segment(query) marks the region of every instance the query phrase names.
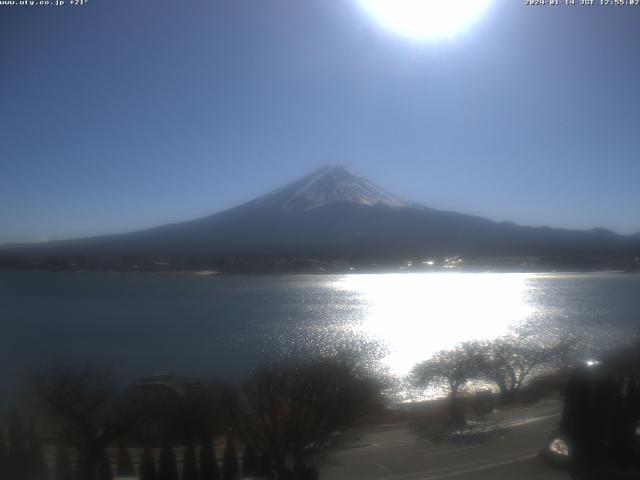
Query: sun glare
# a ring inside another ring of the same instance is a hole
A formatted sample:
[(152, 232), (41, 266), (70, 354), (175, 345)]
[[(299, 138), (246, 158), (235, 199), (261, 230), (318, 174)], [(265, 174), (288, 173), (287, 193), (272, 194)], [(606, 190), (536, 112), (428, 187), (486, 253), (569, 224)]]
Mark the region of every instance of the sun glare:
[(465, 29), (486, 10), (492, 0), (359, 0), (361, 5), (383, 26), (400, 34), (411, 38), (424, 40), (449, 37)]
[(383, 340), (389, 349), (389, 356), (384, 360), (392, 374), (406, 375), (415, 364), (428, 358), (437, 350), (449, 348), (462, 341), (493, 338), (506, 334), (510, 326), (516, 325), (525, 320), (534, 311), (525, 299), (527, 291), (526, 274), (389, 274), (385, 275), (360, 275), (348, 276), (335, 283), (337, 288), (355, 292), (364, 300), (368, 307), (364, 321), (354, 329), (372, 338)]

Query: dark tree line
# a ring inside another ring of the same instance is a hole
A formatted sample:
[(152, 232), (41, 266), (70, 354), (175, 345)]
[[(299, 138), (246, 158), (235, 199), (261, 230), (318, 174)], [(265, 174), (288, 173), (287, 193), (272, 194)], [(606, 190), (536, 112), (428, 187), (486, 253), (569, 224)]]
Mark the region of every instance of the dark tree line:
[(75, 477), (79, 480), (105, 480), (111, 477), (111, 469), (106, 454), (107, 447), (136, 426), (144, 417), (144, 405), (134, 390), (122, 392), (118, 391), (111, 376), (107, 374), (86, 369), (59, 369), (37, 376), (34, 381), (36, 395), (51, 427), (50, 434), (54, 442), (62, 447), (71, 448), (76, 452), (75, 461)]
[(26, 425), (17, 411), (13, 411), (9, 415), (7, 423), (8, 427), (6, 435), (4, 429), (0, 428), (0, 478), (9, 478), (17, 480), (48, 480), (48, 471), (45, 459), (43, 445), (33, 419)]
[[(141, 480), (237, 480), (243, 475), (275, 479), (315, 479), (318, 473), (313, 467), (313, 456), (329, 446), (336, 432), (346, 429), (372, 405), (378, 389), (349, 362), (319, 360), (283, 365), (260, 371), (239, 388), (217, 383), (173, 383), (166, 380), (139, 383), (120, 389), (109, 374), (95, 370), (74, 368), (52, 369), (34, 377), (34, 393), (45, 428), (47, 445), (52, 446), (51, 471), (54, 480), (111, 480), (115, 474), (126, 476), (138, 475)], [(42, 442), (33, 422), (25, 427), (17, 415), (12, 415), (8, 423), (7, 441), (0, 434), (0, 470), (0, 477), (15, 480), (49, 480)], [(222, 455), (216, 458), (215, 439), (226, 438)], [(133, 459), (128, 448), (134, 446), (143, 449), (140, 458)], [(236, 450), (236, 440), (242, 444), (241, 450)], [(181, 450), (180, 459), (175, 453)]]
[[(182, 468), (178, 469), (178, 461), (173, 447), (167, 443), (162, 446), (157, 459), (150, 447), (143, 448), (139, 463), (138, 478), (145, 480), (238, 480), (240, 476), (240, 469), (234, 444), (231, 440), (227, 440), (221, 469), (211, 442), (201, 445), (198, 457), (196, 446), (191, 444), (185, 446), (181, 464)], [(72, 469), (72, 456), (67, 449), (58, 446), (54, 462), (53, 474), (53, 480), (80, 480), (79, 474)], [(128, 449), (121, 446), (118, 450), (115, 473), (120, 476), (136, 476), (136, 470)], [(105, 454), (97, 466), (97, 479), (102, 480), (113, 479), (113, 469)], [(242, 472), (245, 477), (256, 472), (243, 466)], [(47, 480), (46, 472), (44, 477), (26, 477), (29, 478)]]
[[(258, 371), (238, 389), (219, 383), (174, 383), (167, 380), (140, 383), (119, 389), (109, 374), (88, 369), (65, 368), (48, 371), (34, 377), (35, 395), (45, 420), (47, 445), (55, 446), (55, 461), (52, 467), (54, 480), (111, 480), (114, 475), (139, 475), (140, 480), (237, 480), (242, 475), (275, 479), (309, 480), (317, 478), (314, 460), (317, 454), (330, 446), (338, 433), (347, 429), (377, 405), (380, 387), (366, 375), (357, 358), (316, 359), (285, 363)], [(536, 371), (560, 365), (572, 343), (564, 340), (544, 345), (526, 336), (515, 336), (488, 342), (469, 342), (439, 353), (414, 369), (415, 379), (423, 385), (437, 384), (446, 388), (450, 401), (450, 420), (457, 424), (464, 423), (464, 414), (460, 404), (460, 394), (469, 382), (479, 380), (495, 383), (504, 402), (511, 402)], [(25, 425), (20, 416), (14, 413), (7, 419), (7, 435), (0, 435), (0, 477), (15, 480), (43, 480), (48, 478), (41, 435), (33, 421)], [(215, 458), (215, 438), (226, 438), (223, 456)], [(143, 448), (136, 467), (127, 446)], [(241, 441), (242, 462), (238, 460), (235, 440)], [(176, 447), (183, 447), (182, 457), (176, 459)], [(117, 458), (110, 459), (107, 453), (117, 449)]]

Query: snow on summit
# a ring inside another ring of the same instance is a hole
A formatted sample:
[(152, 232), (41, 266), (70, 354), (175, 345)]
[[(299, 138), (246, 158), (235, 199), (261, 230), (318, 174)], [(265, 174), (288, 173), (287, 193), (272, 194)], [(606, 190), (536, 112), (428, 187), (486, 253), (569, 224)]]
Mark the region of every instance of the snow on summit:
[(343, 167), (323, 167), (315, 172), (256, 200), (255, 203), (267, 206), (279, 206), (286, 211), (305, 211), (337, 203), (348, 203), (372, 206), (384, 206), (394, 208), (420, 208), (418, 204), (406, 201), (387, 192), (366, 179), (355, 175)]

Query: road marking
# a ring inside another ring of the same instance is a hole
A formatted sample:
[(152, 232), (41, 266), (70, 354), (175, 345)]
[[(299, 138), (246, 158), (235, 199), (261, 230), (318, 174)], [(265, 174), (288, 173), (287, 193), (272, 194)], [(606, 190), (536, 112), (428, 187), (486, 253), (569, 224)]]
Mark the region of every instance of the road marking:
[(465, 447), (453, 448), (441, 451), (424, 454), (423, 457), (430, 457), (444, 455), (451, 453), (458, 452), (471, 449), (478, 448), (482, 446), (485, 446), (485, 444), (476, 444), (478, 445), (467, 446)]
[(522, 426), (556, 417), (560, 416), (562, 412), (553, 413), (553, 414), (537, 417), (520, 419), (507, 422), (501, 424), (499, 423), (487, 426), (479, 429), (471, 433), (471, 435), (476, 434), (482, 433), (486, 433), (508, 429)]
[[(495, 462), (485, 463), (488, 459), (477, 460), (470, 462), (434, 469), (380, 478), (376, 480), (395, 480), (408, 479), (415, 476), (414, 480), (434, 480), (440, 478), (478, 471), (517, 462), (536, 457), (539, 453), (539, 449), (522, 451), (515, 457), (512, 455), (505, 455), (494, 457)], [(445, 471), (455, 469), (461, 467), (473, 467), (450, 472)], [(440, 472), (447, 472), (434, 476), (430, 474), (437, 474)], [(425, 477), (424, 475), (431, 475)]]
[[(380, 478), (375, 480), (436, 480), (498, 467), (519, 462), (536, 457), (539, 453), (539, 449), (521, 452), (517, 457), (501, 455), (493, 458), (494, 462), (489, 459), (477, 460), (472, 462), (418, 472)], [(410, 445), (416, 445), (416, 441), (400, 441), (394, 444), (371, 444), (334, 452), (332, 455), (343, 456), (366, 454), (374, 450), (394, 449)], [(545, 420), (559, 416), (560, 412), (536, 417), (517, 420), (502, 426), (501, 429), (517, 427)], [(450, 454), (487, 445), (483, 443), (474, 445), (437, 451), (421, 455), (421, 457), (426, 458)], [(336, 466), (320, 469), (324, 471), (331, 471), (353, 469), (359, 465), (336, 465)], [(387, 468), (378, 463), (377, 467), (382, 469)], [(554, 429), (545, 429), (544, 433), (549, 432)], [(470, 467), (461, 469), (459, 467)], [(491, 463), (482, 463), (487, 461)]]
[(327, 472), (340, 470), (351, 469), (358, 467), (355, 465), (343, 465), (341, 466), (337, 466), (331, 467), (321, 468), (321, 472)]
[(561, 412), (557, 412), (552, 414), (538, 417), (531, 418), (527, 418), (520, 420), (513, 421), (506, 424), (504, 428), (508, 428), (520, 426), (545, 420), (551, 418), (557, 417), (561, 415)]
[[(363, 453), (367, 453), (373, 450), (380, 450), (396, 448), (417, 444), (416, 440), (410, 440), (408, 441), (399, 441), (380, 444), (374, 443), (362, 446), (358, 446), (342, 449), (344, 450), (336, 451), (332, 455), (341, 456), (359, 455)], [(493, 431), (506, 430), (506, 429), (518, 427), (538, 422), (559, 416), (560, 412), (553, 414), (537, 417), (521, 419), (500, 425), (496, 425), (489, 428), (481, 429), (476, 433), (487, 433)], [(426, 457), (439, 455), (475, 447), (464, 447), (457, 449), (452, 449), (424, 455)]]
[[(443, 455), (450, 453), (454, 453), (470, 449), (478, 448), (486, 445), (484, 444), (478, 444), (471, 446), (447, 449), (442, 451), (434, 452), (422, 455), (425, 458)], [(322, 471), (331, 471), (342, 470), (357, 467), (353, 465), (342, 465), (338, 466), (323, 468), (322, 467)], [(391, 472), (392, 470), (380, 464), (376, 465), (381, 469)], [(386, 480), (385, 478), (380, 480)]]
[(374, 427), (379, 428), (385, 428), (402, 427), (410, 425), (412, 425), (412, 422), (405, 422), (401, 423), (380, 424), (374, 425)]
[(450, 477), (486, 470), (527, 460), (532, 459), (538, 456), (538, 453), (534, 453), (511, 459), (484, 465), (479, 467), (466, 469), (467, 470), (460, 470), (439, 475), (424, 477), (418, 480), (437, 480)]
[(357, 455), (370, 452), (373, 450), (382, 450), (395, 448), (404, 447), (411, 445), (416, 445), (416, 440), (411, 440), (407, 441), (388, 442), (383, 444), (374, 443), (363, 446), (354, 447), (341, 450), (333, 452), (332, 455), (337, 456), (353, 455)]

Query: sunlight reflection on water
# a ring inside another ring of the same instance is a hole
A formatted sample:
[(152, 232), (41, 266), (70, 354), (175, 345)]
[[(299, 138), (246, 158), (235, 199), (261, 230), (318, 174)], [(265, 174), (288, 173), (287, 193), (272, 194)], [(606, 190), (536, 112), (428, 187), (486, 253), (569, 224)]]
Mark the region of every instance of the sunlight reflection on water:
[(467, 340), (495, 338), (508, 332), (509, 327), (523, 322), (534, 312), (534, 307), (527, 302), (528, 295), (527, 274), (420, 274), (354, 275), (338, 279), (332, 286), (336, 289), (352, 292), (366, 304), (366, 310), (362, 320), (352, 325), (353, 335), (361, 334), (382, 341), (390, 351), (384, 361), (392, 375), (406, 375), (416, 363), (424, 360), (437, 351)]
[(235, 382), (262, 365), (298, 357), (350, 355), (374, 372), (400, 386), (414, 365), (428, 359), (434, 351), (447, 348), (465, 340), (490, 338), (509, 333), (510, 326), (521, 326), (541, 341), (553, 341), (567, 334), (576, 335), (581, 358), (598, 358), (599, 352), (640, 336), (640, 276), (609, 272), (570, 274), (566, 273), (528, 274), (490, 273), (423, 273), (326, 275), (171, 276), (99, 273), (0, 272), (0, 317), (8, 319), (0, 339), (0, 353), (5, 354), (0, 366), (0, 385), (15, 385), (50, 363), (110, 365), (119, 377), (129, 381), (156, 372), (170, 372), (190, 378), (221, 378)]

